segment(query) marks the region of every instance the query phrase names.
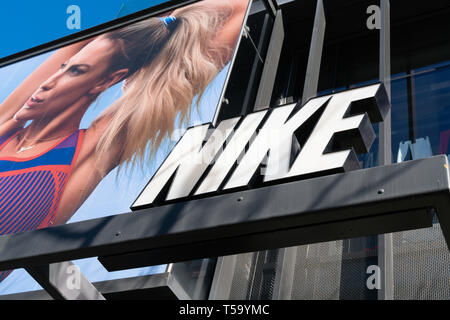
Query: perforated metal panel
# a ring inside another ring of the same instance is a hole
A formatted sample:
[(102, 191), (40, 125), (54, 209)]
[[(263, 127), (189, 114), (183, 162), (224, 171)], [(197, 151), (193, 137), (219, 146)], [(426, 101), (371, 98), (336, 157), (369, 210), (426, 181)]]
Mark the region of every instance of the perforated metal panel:
[(369, 237), (366, 237), (347, 239), (343, 241), (343, 249), (341, 271), (340, 294), (340, 300), (376, 300), (378, 297), (378, 293), (376, 289), (369, 289), (367, 286), (367, 280), (369, 276), (367, 272), (369, 266), (378, 265), (378, 236), (373, 236)]
[(230, 299), (268, 300), (272, 298), (274, 287), (277, 268), (278, 256), (278, 250), (269, 250), (254, 253), (242, 254), (237, 256), (235, 272), (233, 278), (230, 293)]
[(330, 242), (300, 246), (297, 248), (297, 257), (294, 275), (294, 281), (291, 298), (300, 300), (301, 299), (315, 300), (316, 299), (331, 299), (335, 300), (339, 298), (341, 275), (342, 245), (342, 241), (332, 241)]
[(236, 262), (235, 271), (233, 276), (229, 299), (234, 300), (242, 300), (247, 299), (249, 283), (251, 278), (254, 276), (254, 257), (257, 253), (248, 253), (244, 254), (237, 255)]
[(278, 250), (269, 250), (267, 251), (263, 251), (256, 253), (253, 259), (254, 270), (254, 275), (251, 280), (247, 297), (250, 299), (254, 299), (267, 300), (272, 298), (275, 282), (275, 278), (277, 269), (278, 255)]
[(438, 223), (434, 223), (432, 228), (421, 229), (403, 232), (398, 232), (393, 234), (394, 253), (394, 298), (403, 300), (408, 299), (422, 300), (435, 299), (450, 299), (450, 253), (443, 237), (441, 229)]

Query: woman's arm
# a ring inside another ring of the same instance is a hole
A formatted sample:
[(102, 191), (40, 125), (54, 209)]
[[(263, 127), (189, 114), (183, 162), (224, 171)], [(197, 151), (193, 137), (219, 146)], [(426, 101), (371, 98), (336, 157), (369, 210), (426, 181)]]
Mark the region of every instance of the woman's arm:
[(96, 156), (96, 150), (97, 144), (105, 128), (111, 119), (104, 117), (90, 126), (85, 132), (84, 139), (75, 163), (59, 204), (55, 220), (55, 225), (65, 224), (86, 200), (105, 176), (118, 165), (118, 161), (123, 143), (121, 138), (117, 137), (117, 142), (109, 151), (108, 158), (99, 162)]
[[(217, 34), (216, 38), (214, 41), (217, 45), (226, 47), (227, 48), (233, 48), (235, 47), (241, 30), (244, 17), (248, 6), (249, 0), (225, 0), (230, 3), (233, 9), (233, 13), (232, 15)], [(228, 55), (223, 61), (228, 61), (232, 58), (228, 54), (232, 54), (232, 50), (231, 52), (224, 53)], [(208, 1), (215, 1), (216, 3), (220, 3), (220, 1), (214, 0), (205, 0)]]
[(58, 70), (62, 64), (75, 54), (88, 43), (95, 38), (85, 40), (60, 48), (28, 76), (0, 105), (0, 125), (13, 126), (12, 119), (14, 115), (25, 103), (32, 94), (38, 89), (40, 85)]

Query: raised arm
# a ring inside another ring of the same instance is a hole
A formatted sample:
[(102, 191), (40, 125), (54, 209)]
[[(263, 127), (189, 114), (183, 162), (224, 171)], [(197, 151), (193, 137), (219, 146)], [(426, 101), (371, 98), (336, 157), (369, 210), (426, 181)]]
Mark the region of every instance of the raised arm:
[(95, 38), (91, 38), (59, 49), (54, 53), (36, 69), (0, 104), (0, 126), (4, 125), (8, 125), (7, 122), (13, 122), (13, 116), (25, 103), (32, 94), (37, 90), (39, 86), (59, 69), (62, 63), (63, 63), (75, 54), (88, 43)]
[[(217, 44), (230, 48), (234, 48), (238, 39), (239, 34), (241, 30), (242, 24), (249, 1), (250, 0), (225, 0), (231, 4), (233, 8), (233, 14), (224, 25), (220, 31), (219, 31), (215, 40)], [(205, 0), (208, 1), (213, 1), (219, 5), (220, 5), (221, 1), (215, 0)], [(232, 57), (228, 56), (224, 61), (228, 61)]]

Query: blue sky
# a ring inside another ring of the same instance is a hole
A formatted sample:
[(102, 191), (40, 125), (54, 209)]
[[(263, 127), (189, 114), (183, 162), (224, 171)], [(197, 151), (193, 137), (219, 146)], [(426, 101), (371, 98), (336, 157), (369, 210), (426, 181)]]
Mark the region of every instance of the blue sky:
[[(95, 26), (115, 19), (121, 16), (142, 10), (164, 2), (169, 2), (165, 0), (56, 0), (25, 0), (21, 1), (2, 1), (0, 7), (0, 27), (2, 31), (2, 44), (0, 47), (0, 57), (4, 57), (57, 39)], [(75, 29), (69, 30), (65, 24), (70, 15), (66, 12), (69, 5), (77, 5), (81, 11), (81, 30)]]
[[(68, 5), (75, 4), (80, 6), (82, 14), (82, 28), (85, 29), (116, 18), (120, 9), (121, 16), (165, 1), (145, 1), (139, 0), (125, 1), (105, 0), (88, 1), (80, 0), (76, 2), (60, 0), (58, 1), (36, 1), (8, 2), (2, 5), (1, 16), (0, 20), (4, 29), (12, 30), (3, 40), (8, 46), (0, 46), (0, 56), (5, 56), (55, 39), (71, 33), (66, 27), (66, 16), (65, 11)], [(149, 164), (145, 170), (137, 169), (131, 172), (124, 171), (117, 177), (115, 169), (102, 181), (68, 223), (115, 214), (129, 212), (129, 207), (163, 160), (170, 148), (161, 148), (154, 162)], [(52, 52), (45, 54), (10, 65), (0, 69), (0, 101), (4, 100), (25, 78), (33, 70), (49, 56)], [(200, 113), (193, 111), (190, 125), (196, 125), (212, 121), (229, 67), (228, 64), (209, 85), (200, 104)], [(108, 273), (95, 258), (74, 261), (80, 268), (83, 274), (91, 281), (96, 281), (154, 273), (164, 272), (166, 266), (160, 266)], [(0, 294), (20, 292), (40, 289), (39, 285), (23, 270), (16, 270), (4, 281), (0, 285)], [(96, 117), (121, 94), (121, 82), (104, 93), (89, 109), (82, 120), (81, 128), (87, 128)]]

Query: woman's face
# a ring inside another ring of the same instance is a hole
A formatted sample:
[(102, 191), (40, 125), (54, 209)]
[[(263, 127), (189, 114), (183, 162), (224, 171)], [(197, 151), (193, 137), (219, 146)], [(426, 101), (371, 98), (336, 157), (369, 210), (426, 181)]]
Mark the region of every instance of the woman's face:
[(19, 121), (25, 121), (50, 117), (66, 112), (70, 114), (85, 106), (95, 97), (110, 86), (110, 75), (105, 74), (109, 66), (109, 62), (114, 51), (113, 46), (111, 41), (103, 37), (99, 37), (91, 42), (67, 61), (61, 65), (59, 70), (44, 82), (40, 86), (17, 113), (14, 118)]

